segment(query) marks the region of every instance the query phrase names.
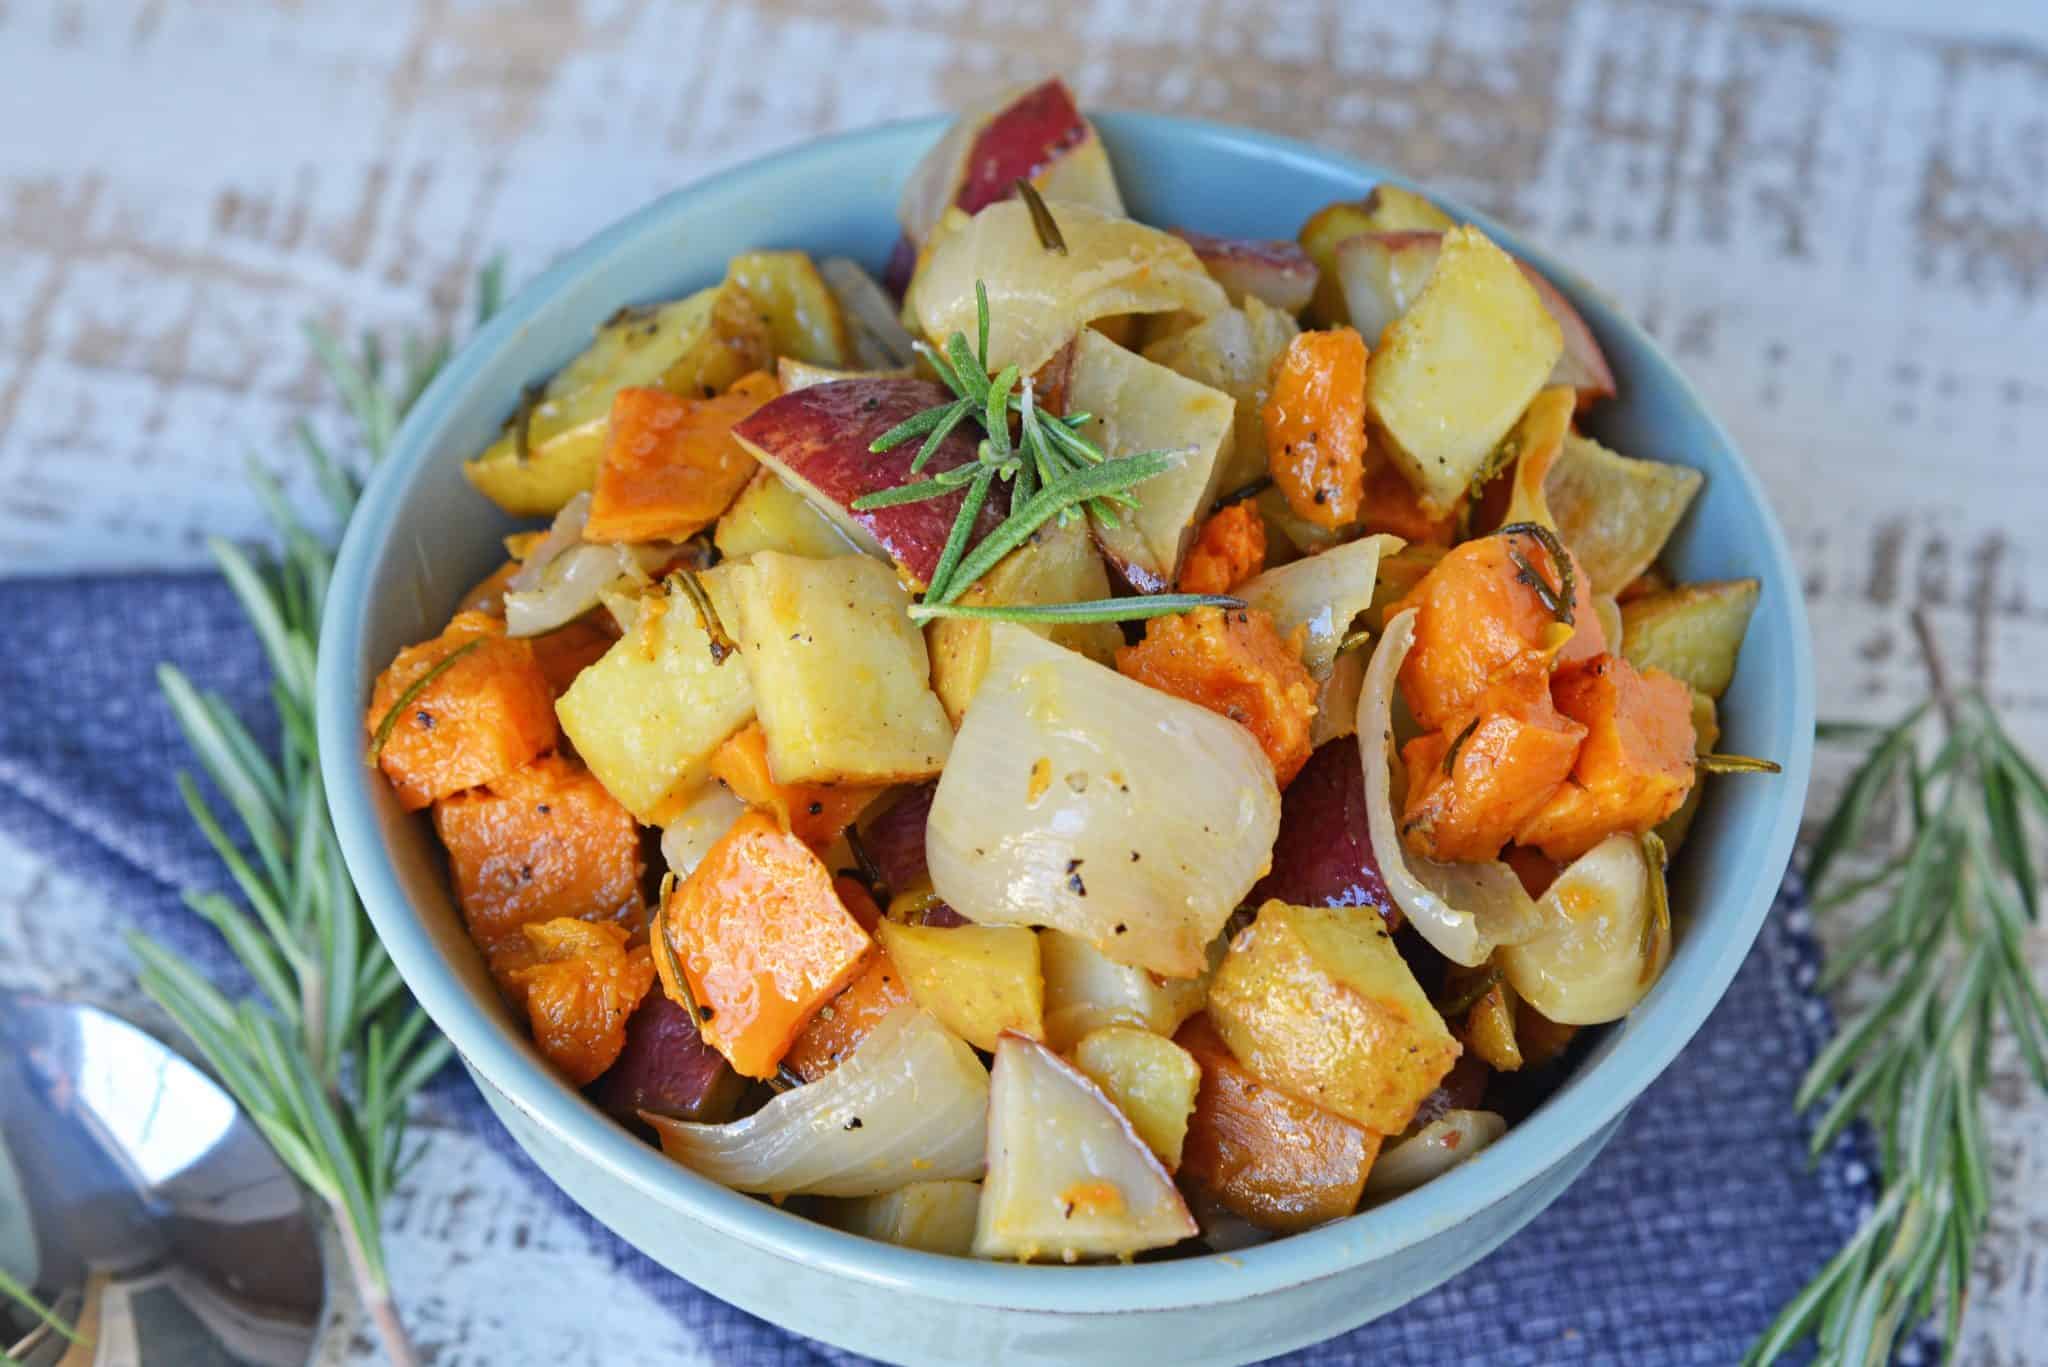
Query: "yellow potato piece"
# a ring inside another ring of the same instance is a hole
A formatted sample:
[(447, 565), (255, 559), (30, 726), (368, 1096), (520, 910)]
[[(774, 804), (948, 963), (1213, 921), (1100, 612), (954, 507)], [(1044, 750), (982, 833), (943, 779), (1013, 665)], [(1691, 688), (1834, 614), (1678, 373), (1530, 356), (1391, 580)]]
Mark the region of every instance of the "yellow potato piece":
[(1401, 1133), (1456, 1060), (1461, 1049), (1399, 954), (1377, 913), (1370, 908), (1306, 908), (1269, 900), (1232, 943), (1212, 983), (1207, 1010), (1210, 1018), (1238, 1060), (1261, 1080), (1383, 1135)]
[[(1112, 596), (1107, 572), (1084, 523), (1078, 519), (1064, 526), (1049, 521), (966, 591), (959, 600), (964, 605), (1057, 604), (1098, 600)], [(925, 627), (933, 687), (953, 723), (957, 726), (985, 674), (989, 656), (990, 623), (962, 618), (939, 618)], [(1111, 667), (1116, 649), (1123, 644), (1123, 635), (1113, 623), (1021, 624), (1027, 629)]]
[(980, 1049), (993, 1051), (998, 1038), (1007, 1030), (1042, 1040), (1044, 989), (1037, 936), (1030, 928), (1011, 926), (970, 926), (936, 927), (911, 925), (884, 919), (875, 931), (915, 1002), (953, 1032)]
[[(736, 657), (716, 662), (711, 643), (687, 597), (656, 592), (645, 598), (635, 626), (597, 661), (583, 670), (555, 705), (563, 731), (601, 784), (643, 824), (663, 825), (680, 811), (708, 775), (711, 754), (754, 715), (754, 697), (747, 670)], [(719, 568), (704, 572), (701, 579), (722, 617), (728, 614), (728, 570)]]
[(1386, 329), (1368, 364), (1367, 396), (1370, 414), (1387, 439), (1390, 454), (1433, 515), (1447, 513), (1542, 386), (1562, 352), (1562, 332), (1515, 261), (1475, 229), (1463, 226), (1445, 233), (1436, 266), (1415, 305)]
[(1570, 433), (1545, 477), (1543, 491), (1559, 534), (1585, 569), (1596, 594), (1616, 594), (1653, 563), (1704, 482), (1701, 473), (1686, 467), (1622, 456), (1589, 438)]
[(731, 258), (726, 279), (742, 287), (760, 310), (768, 329), (774, 354), (816, 366), (842, 368), (852, 364), (853, 349), (840, 305), (809, 255), (799, 250), (748, 252)]
[(828, 517), (772, 470), (761, 467), (718, 521), (714, 541), (724, 560), (739, 560), (765, 549), (821, 560), (861, 552)]
[(1169, 1169), (1177, 1169), (1202, 1074), (1192, 1054), (1164, 1036), (1131, 1026), (1113, 1025), (1090, 1032), (1074, 1046), (1073, 1061), (1117, 1104), (1146, 1143)]
[(1658, 668), (1674, 675), (1697, 691), (1717, 700), (1730, 684), (1750, 617), (1760, 594), (1759, 580), (1746, 579), (1691, 584), (1621, 603), (1624, 656), (1639, 669)]
[(907, 616), (910, 599), (891, 568), (863, 555), (816, 560), (763, 550), (729, 569), (736, 612), (727, 625), (738, 639), (766, 740), (770, 770), (778, 783), (890, 783), (916, 780), (939, 773), (951, 745), (953, 729), (930, 685), (925, 638)]
[(547, 382), (524, 420), (523, 450), (518, 413), (509, 419), (501, 436), (462, 469), (472, 485), (510, 514), (547, 517), (594, 484), (608, 434), (611, 403), (620, 388), (657, 385), (693, 397), (721, 392), (743, 374), (772, 364), (768, 333), (754, 305), (740, 291), (717, 286), (660, 306), (622, 310), (599, 329), (593, 345)]

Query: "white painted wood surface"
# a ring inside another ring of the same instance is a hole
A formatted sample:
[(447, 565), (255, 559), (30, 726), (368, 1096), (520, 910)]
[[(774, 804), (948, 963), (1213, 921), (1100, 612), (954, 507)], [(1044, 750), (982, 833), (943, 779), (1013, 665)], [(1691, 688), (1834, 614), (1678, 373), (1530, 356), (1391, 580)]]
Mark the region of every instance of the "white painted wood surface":
[[(1928, 606), (1961, 674), (1986, 688), (2039, 755), (2048, 747), (2048, 454), (2048, 7), (1983, 0), (1825, 0), (1783, 13), (1732, 1), (1540, 0), (1387, 6), (1328, 1), (770, 0), (755, 4), (177, 3), (173, 0), (7, 0), (0, 4), (0, 573), (196, 564), (203, 534), (256, 535), (263, 519), (238, 477), (251, 456), (298, 487), (287, 426), (302, 413), (338, 427), (296, 325), (312, 315), (343, 329), (426, 327), (453, 317), (480, 260), (502, 251), (515, 281), (658, 192), (816, 134), (955, 105), (987, 85), (1062, 70), (1091, 106), (1159, 109), (1256, 124), (1395, 165), (1525, 226), (1615, 295), (1668, 344), (1751, 457), (1802, 562), (1828, 713), (1887, 718), (1922, 688), (1904, 614)], [(440, 1363), (690, 1361), (701, 1357), (467, 1136), (443, 1132), (396, 1202), (392, 1253), (419, 1336)], [(2037, 1331), (2048, 1318), (2048, 1113), (2007, 1061), (1991, 1123), (2002, 1201), (1968, 1320), (1967, 1362), (2048, 1362)], [(0, 840), (0, 978), (133, 1005), (114, 916), (17, 845)], [(367, 1339), (345, 1329), (336, 1360), (371, 1357)], [(80, 910), (57, 925), (35, 912), (55, 902)], [(608, 1305), (595, 1325), (572, 1307)]]

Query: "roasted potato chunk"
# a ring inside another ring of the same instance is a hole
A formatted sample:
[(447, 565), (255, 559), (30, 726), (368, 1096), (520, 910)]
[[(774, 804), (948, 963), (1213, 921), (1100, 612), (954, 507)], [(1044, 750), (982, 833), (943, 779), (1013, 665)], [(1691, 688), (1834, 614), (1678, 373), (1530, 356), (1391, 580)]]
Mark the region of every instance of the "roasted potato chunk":
[(952, 728), (930, 685), (925, 639), (906, 614), (910, 599), (889, 567), (864, 556), (813, 561), (766, 550), (726, 570), (732, 577), (736, 611), (732, 621), (766, 738), (769, 767), (777, 783), (886, 784), (938, 774), (951, 744)]
[(1570, 432), (1544, 480), (1543, 489), (1558, 532), (1586, 570), (1596, 594), (1617, 594), (1652, 564), (1698, 492), (1704, 477), (1690, 468), (1621, 456), (1589, 438)]
[(1233, 1054), (1257, 1077), (1378, 1134), (1399, 1134), (1456, 1061), (1461, 1050), (1396, 949), (1381, 917), (1372, 909), (1296, 907), (1270, 900), (1232, 943), (1211, 986), (1207, 1013)]
[[(595, 663), (583, 670), (555, 706), (562, 728), (599, 781), (643, 824), (663, 825), (683, 808), (708, 775), (712, 754), (754, 715), (754, 693), (746, 667), (737, 659), (717, 654), (691, 603), (679, 594), (656, 593), (645, 599), (636, 625)], [(723, 567), (704, 572), (701, 579), (721, 617), (729, 621), (728, 570)]]
[(1563, 350), (1562, 332), (1515, 261), (1476, 230), (1463, 226), (1445, 233), (1437, 264), (1415, 305), (1386, 329), (1368, 364), (1368, 409), (1389, 440), (1389, 453), (1433, 514), (1448, 512), (1487, 462), (1488, 456), (1541, 388)]
[(1692, 584), (1631, 599), (1620, 606), (1623, 625), (1622, 654), (1638, 668), (1660, 668), (1710, 698), (1719, 699), (1731, 682), (1746, 628), (1760, 594), (1759, 580), (1744, 579)]
[(472, 485), (510, 514), (526, 516), (550, 516), (595, 482), (608, 436), (613, 399), (621, 388), (656, 385), (682, 396), (703, 397), (719, 393), (745, 373), (772, 366), (768, 331), (754, 305), (741, 290), (718, 286), (657, 307), (623, 309), (600, 328), (593, 345), (547, 382), (534, 402), (510, 417), (501, 436), (462, 469)]
[(900, 971), (911, 998), (953, 1032), (980, 1049), (993, 1050), (999, 1037), (1007, 1031), (1042, 1040), (1044, 992), (1037, 933), (1024, 926), (967, 926), (946, 927), (912, 925), (884, 919), (876, 929), (883, 948)]

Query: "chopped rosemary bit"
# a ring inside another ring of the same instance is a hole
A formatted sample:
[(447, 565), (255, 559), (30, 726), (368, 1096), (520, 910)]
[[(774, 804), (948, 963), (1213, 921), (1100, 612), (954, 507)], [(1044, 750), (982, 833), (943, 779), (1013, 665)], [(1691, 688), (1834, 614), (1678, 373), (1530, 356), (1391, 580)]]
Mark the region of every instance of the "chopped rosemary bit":
[(1572, 560), (1555, 532), (1540, 523), (1522, 522), (1500, 527), (1494, 536), (1530, 535), (1539, 542), (1558, 568), (1559, 582), (1554, 588), (1528, 559), (1517, 550), (1510, 549), (1509, 556), (1518, 569), (1517, 579), (1533, 589), (1544, 606), (1564, 626), (1573, 626), (1576, 582)]
[(1066, 256), (1069, 249), (1048, 206), (1036, 188), (1028, 179), (1020, 177), (1014, 183), (1016, 191), (1025, 204), (1035, 230), (1043, 247), (1050, 253)]
[(709, 639), (709, 653), (715, 665), (720, 665), (739, 648), (727, 632), (697, 572), (690, 569), (680, 569), (670, 576), (671, 587), (679, 586), (694, 608), (701, 628)]
[(1649, 883), (1650, 914), (1645, 920), (1641, 953), (1643, 962), (1640, 981), (1647, 982), (1656, 976), (1659, 946), (1671, 942), (1672, 928), (1669, 895), (1665, 872), (1669, 857), (1665, 841), (1654, 831), (1647, 831), (1640, 837)]
[(1213, 607), (1229, 610), (1245, 608), (1244, 600), (1222, 595), (1158, 594), (1054, 604), (980, 605), (929, 602), (913, 605), (908, 612), (913, 620), (921, 622), (943, 618), (1007, 621), (1028, 624), (1064, 624), (1131, 621)]
[(1482, 718), (1475, 715), (1451, 742), (1447, 749), (1442, 761), (1442, 770), (1445, 775), (1453, 775), (1456, 758), (1464, 745), (1476, 731)]
[(401, 693), (381, 719), (365, 754), (365, 763), (373, 767), (377, 764), (382, 750), (403, 715), (429, 687), (462, 658), (482, 645), (486, 637), (478, 636), (457, 647), (427, 670)]
[(1440, 1015), (1449, 1020), (1466, 1013), (1504, 980), (1503, 970), (1497, 966), (1489, 966), (1484, 972), (1468, 982), (1452, 996), (1439, 1003), (1433, 1003)]
[(1762, 758), (1742, 755), (1707, 752), (1697, 755), (1695, 759), (1695, 767), (1705, 773), (1782, 773), (1782, 767), (1777, 762)]

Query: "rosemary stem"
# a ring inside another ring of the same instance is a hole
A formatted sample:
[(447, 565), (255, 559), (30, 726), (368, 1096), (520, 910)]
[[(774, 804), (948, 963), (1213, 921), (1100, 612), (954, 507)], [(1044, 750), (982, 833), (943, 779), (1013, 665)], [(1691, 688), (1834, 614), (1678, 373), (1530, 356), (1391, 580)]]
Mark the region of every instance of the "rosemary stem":
[(347, 1258), (352, 1282), (362, 1306), (373, 1322), (392, 1367), (417, 1367), (417, 1354), (398, 1314), (387, 1280), (372, 1271), (357, 1228), (345, 1203), (337, 1198), (329, 1201), (329, 1209)]
[(1957, 708), (1946, 663), (1928, 613), (1924, 606), (1915, 606), (1910, 615), (1910, 620), (1921, 657), (1929, 676), (1931, 691), (1942, 713), (1946, 730), (1953, 733), (1957, 725)]

